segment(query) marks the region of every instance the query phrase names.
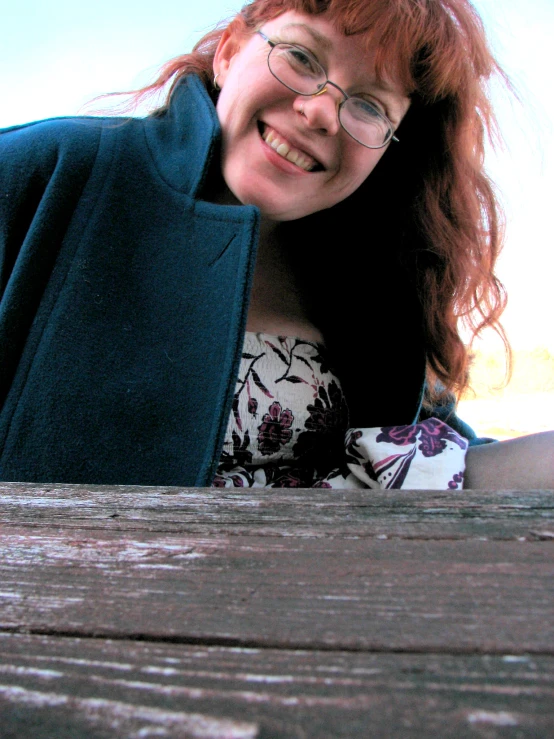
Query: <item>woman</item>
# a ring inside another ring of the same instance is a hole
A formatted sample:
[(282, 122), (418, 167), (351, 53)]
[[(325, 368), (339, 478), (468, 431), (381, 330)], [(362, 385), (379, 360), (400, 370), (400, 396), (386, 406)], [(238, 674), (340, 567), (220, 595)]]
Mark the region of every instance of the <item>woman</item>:
[[(454, 416), (449, 398), (467, 383), (467, 352), (458, 333), (459, 316), (478, 315), (475, 328), (497, 324), (505, 299), (493, 271), (499, 245), (496, 204), (482, 167), (483, 129), (492, 121), (483, 86), (496, 68), (473, 10), (462, 0), (330, 0), (254, 0), (226, 27), (207, 35), (192, 54), (171, 61), (148, 92), (170, 83), (167, 105), (146, 119), (82, 119), (50, 121), (8, 130), (0, 138), (3, 250), (2, 261), (0, 467), (2, 479), (119, 484), (198, 485), (339, 485), (460, 487), (468, 438), (475, 436)], [(476, 485), (493, 469), (497, 486), (511, 483), (501, 444), (468, 452), (466, 482)], [(553, 453), (549, 434), (530, 440), (531, 452)]]

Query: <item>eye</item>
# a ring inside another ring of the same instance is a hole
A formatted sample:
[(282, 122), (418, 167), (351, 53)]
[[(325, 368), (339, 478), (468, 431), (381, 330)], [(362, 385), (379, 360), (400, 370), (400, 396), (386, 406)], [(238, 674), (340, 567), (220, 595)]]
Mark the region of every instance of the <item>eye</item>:
[(349, 110), (352, 115), (360, 120), (363, 120), (375, 122), (379, 121), (385, 123), (385, 116), (384, 112), (380, 110), (376, 103), (357, 97), (348, 98)]
[(317, 78), (322, 77), (323, 70), (316, 58), (310, 53), (297, 46), (284, 44), (279, 47), (284, 58), (293, 70), (299, 74), (306, 75)]

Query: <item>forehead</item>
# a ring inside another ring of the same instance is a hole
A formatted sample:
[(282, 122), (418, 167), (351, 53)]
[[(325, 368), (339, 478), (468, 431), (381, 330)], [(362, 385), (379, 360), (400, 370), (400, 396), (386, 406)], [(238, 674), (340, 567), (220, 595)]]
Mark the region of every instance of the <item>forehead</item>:
[(362, 33), (347, 35), (324, 14), (313, 15), (289, 11), (263, 24), (265, 33), (287, 36), (283, 40), (306, 44), (311, 49), (324, 55), (328, 64), (337, 68), (355, 70), (361, 79), (370, 79), (373, 85), (378, 84), (384, 90), (408, 98), (408, 92), (402, 83), (398, 74), (390, 71), (376, 75), (375, 58), (376, 52), (367, 36)]

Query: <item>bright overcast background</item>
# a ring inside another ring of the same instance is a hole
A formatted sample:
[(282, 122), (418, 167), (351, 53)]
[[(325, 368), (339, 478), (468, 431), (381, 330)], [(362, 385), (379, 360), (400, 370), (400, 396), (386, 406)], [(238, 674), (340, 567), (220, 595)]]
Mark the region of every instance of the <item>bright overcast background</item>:
[[(0, 46), (0, 127), (47, 117), (77, 114), (83, 104), (98, 94), (145, 85), (164, 61), (191, 48), (194, 42), (216, 22), (233, 14), (240, 4), (232, 0), (158, 0), (97, 0), (93, 3), (80, 3), (73, 0), (5, 0), (2, 9), (2, 40)], [(515, 349), (545, 346), (554, 351), (554, 325), (552, 303), (554, 264), (554, 233), (550, 222), (554, 204), (554, 0), (476, 0), (476, 4), (488, 29), (492, 46), (516, 86), (522, 103), (515, 102), (497, 91), (499, 121), (506, 141), (505, 149), (488, 157), (488, 168), (501, 193), (508, 220), (506, 246), (498, 270), (509, 291), (510, 303), (504, 318), (509, 337)]]

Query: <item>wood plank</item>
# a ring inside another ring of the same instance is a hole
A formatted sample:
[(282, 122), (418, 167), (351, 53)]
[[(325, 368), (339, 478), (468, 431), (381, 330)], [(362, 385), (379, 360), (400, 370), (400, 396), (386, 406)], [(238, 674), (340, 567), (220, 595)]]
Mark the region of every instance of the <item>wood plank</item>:
[(537, 656), (420, 655), (239, 649), (63, 638), (0, 635), (0, 719), (3, 736), (91, 739), (122, 736), (145, 737), (162, 736), (213, 739), (246, 739), (251, 737), (279, 739), (339, 739), (346, 737), (544, 737), (554, 734), (554, 658)]
[(193, 489), (0, 483), (1, 519), (5, 525), (20, 524), (37, 527), (75, 528), (149, 532), (247, 534), (287, 537), (386, 537), (441, 539), (554, 539), (554, 490), (546, 491), (337, 491), (318, 489), (276, 489), (259, 491), (211, 489)]
[(0, 539), (0, 628), (85, 635), (126, 636), (218, 644), (338, 649), (534, 653), (553, 654), (554, 640), (554, 541), (413, 540), (368, 538), (285, 538), (262, 536), (182, 535), (60, 529), (32, 529), (14, 526), (4, 527)]

